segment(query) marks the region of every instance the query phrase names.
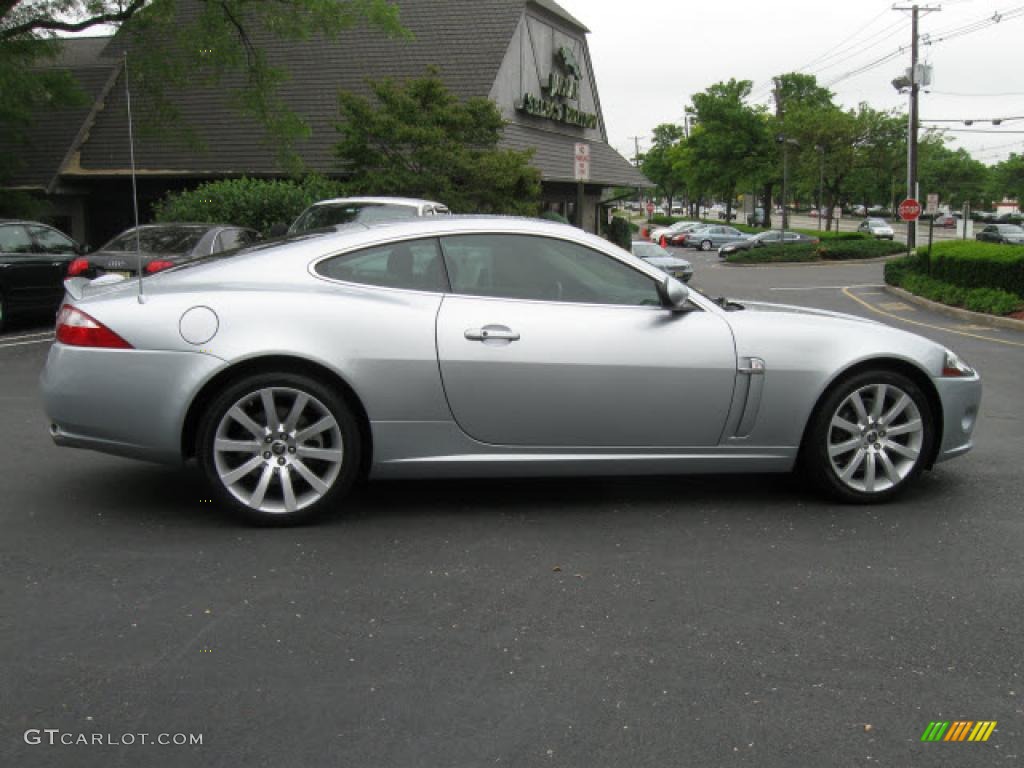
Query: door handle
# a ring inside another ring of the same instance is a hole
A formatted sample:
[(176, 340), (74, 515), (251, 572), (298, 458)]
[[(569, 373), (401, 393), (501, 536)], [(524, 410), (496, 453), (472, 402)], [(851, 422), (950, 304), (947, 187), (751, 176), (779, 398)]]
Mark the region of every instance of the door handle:
[(510, 342), (520, 340), (520, 334), (504, 326), (496, 325), (489, 325), (478, 329), (467, 329), (464, 334), (467, 340), (488, 342), (487, 341), (501, 341)]

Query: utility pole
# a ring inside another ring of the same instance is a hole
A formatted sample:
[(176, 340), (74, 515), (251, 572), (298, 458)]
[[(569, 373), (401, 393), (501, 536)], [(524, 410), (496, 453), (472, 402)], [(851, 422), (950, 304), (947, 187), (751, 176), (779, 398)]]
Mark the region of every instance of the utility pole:
[(634, 140), (635, 148), (634, 161), (634, 165), (638, 167), (640, 162), (639, 158), (640, 154), (639, 147), (639, 142), (642, 137), (638, 136), (628, 137)]
[[(920, 84), (919, 61), (919, 12), (927, 13), (940, 11), (942, 6), (921, 6), (914, 3), (911, 7), (893, 5), (894, 10), (911, 12), (912, 25), (910, 82), (910, 109), (908, 131), (908, 147), (907, 198), (917, 199), (918, 141), (919, 120), (918, 115)], [(908, 222), (907, 237), (908, 250), (913, 250), (916, 246), (917, 221)]]

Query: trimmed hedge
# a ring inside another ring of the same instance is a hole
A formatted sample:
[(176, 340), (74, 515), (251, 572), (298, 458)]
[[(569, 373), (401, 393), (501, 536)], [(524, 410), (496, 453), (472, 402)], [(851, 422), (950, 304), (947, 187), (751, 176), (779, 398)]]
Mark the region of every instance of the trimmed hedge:
[(906, 251), (906, 246), (894, 241), (869, 239), (849, 240), (842, 239), (830, 241), (822, 241), (818, 246), (818, 251), (822, 258), (828, 260), (840, 260), (877, 258), (897, 254)]
[(305, 208), (317, 201), (340, 196), (343, 191), (339, 183), (321, 176), (310, 175), (300, 181), (286, 180), (270, 180), (247, 178), (229, 179), (203, 183), (194, 189), (169, 194), (155, 207), (156, 221), (221, 223), (254, 228), (266, 236), (275, 224), (290, 225)]
[(828, 242), (764, 246), (730, 254), (726, 260), (731, 263), (807, 262), (820, 259), (829, 260), (849, 260), (875, 258), (896, 254), (904, 251), (905, 247), (898, 243), (868, 239), (850, 240), (841, 239)]
[(1005, 291), (989, 288), (967, 288), (943, 281), (930, 276), (921, 271), (922, 262), (915, 256), (887, 263), (885, 271), (885, 279), (888, 284), (895, 285), (924, 298), (952, 306), (959, 306), (972, 311), (996, 315), (1006, 315), (1019, 310), (1024, 303), (1019, 296)]
[(630, 223), (623, 217), (617, 216), (613, 216), (609, 226), (607, 236), (609, 240), (625, 250), (630, 251), (632, 246), (632, 228)]
[(935, 279), (967, 288), (990, 288), (1024, 296), (1024, 247), (965, 240), (934, 243), (930, 260), (923, 249), (918, 249), (922, 256), (922, 269)]
[(792, 262), (802, 262), (817, 261), (819, 257), (817, 248), (815, 244), (807, 243), (806, 244), (772, 245), (734, 252), (726, 257), (727, 263), (746, 264)]

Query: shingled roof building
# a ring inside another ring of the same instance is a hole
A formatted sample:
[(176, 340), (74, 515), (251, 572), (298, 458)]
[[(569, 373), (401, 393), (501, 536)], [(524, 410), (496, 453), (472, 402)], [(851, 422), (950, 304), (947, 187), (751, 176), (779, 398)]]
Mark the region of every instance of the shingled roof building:
[[(575, 145), (581, 141), (590, 148), (590, 181), (586, 183), (581, 225), (592, 231), (597, 227), (602, 191), (610, 187), (649, 187), (647, 179), (609, 145), (583, 24), (551, 0), (399, 0), (402, 24), (413, 33), (412, 39), (392, 39), (357, 28), (334, 40), (287, 41), (267, 36), (258, 40), (272, 64), (290, 73), (281, 90), (284, 101), (308, 123), (312, 135), (297, 148), (309, 168), (334, 177), (344, 173), (331, 151), (337, 140), (338, 90), (367, 93), (366, 80), (387, 77), (400, 80), (422, 77), (432, 65), (458, 98), (491, 97), (508, 122), (502, 142), (507, 148), (535, 150), (533, 162), (542, 174), (543, 206), (576, 221)], [(29, 146), (18, 150), (25, 161), (9, 185), (46, 194), (55, 205), (58, 223), (78, 239), (94, 244), (130, 224), (128, 127), (121, 67), (121, 37), (67, 39), (62, 57), (54, 65), (71, 69), (93, 101), (84, 107), (41, 114)], [(175, 96), (183, 119), (204, 140), (203, 151), (165, 140), (137, 137), (135, 151), (142, 214), (169, 190), (190, 187), (204, 180), (241, 176), (272, 177), (284, 175), (261, 127), (231, 108), (222, 90), (198, 86)], [(191, 0), (179, 5), (185, 15), (199, 7)]]

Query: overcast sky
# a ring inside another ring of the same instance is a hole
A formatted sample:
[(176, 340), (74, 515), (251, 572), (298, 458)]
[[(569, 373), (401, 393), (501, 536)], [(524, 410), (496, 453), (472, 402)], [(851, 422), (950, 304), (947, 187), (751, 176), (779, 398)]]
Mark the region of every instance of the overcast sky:
[[(866, 100), (874, 109), (906, 108), (908, 97), (897, 94), (890, 82), (910, 66), (910, 13), (892, 10), (892, 0), (861, 0), (854, 2), (791, 0), (769, 4), (758, 0), (703, 2), (672, 0), (557, 0), (590, 29), (589, 44), (610, 143), (629, 158), (634, 154), (633, 136), (641, 136), (641, 152), (647, 147), (653, 126), (665, 122), (679, 123), (690, 95), (729, 77), (753, 80), (755, 100), (768, 105), (771, 76), (796, 70), (816, 75), (823, 85), (903, 47), (907, 50), (892, 60), (831, 85), (838, 102), (849, 107)], [(1024, 13), (981, 30), (921, 48), (921, 60), (934, 66), (933, 86), (921, 98), (921, 119), (988, 119), (1024, 115)], [(1024, 11), (1024, 1), (956, 0), (939, 4), (942, 11), (921, 16), (920, 32), (935, 38), (991, 17), (997, 12)], [(1024, 132), (1023, 119), (998, 126), (976, 123), (969, 128), (1002, 133), (951, 133), (951, 148), (964, 147), (985, 163), (998, 162), (1012, 152), (1024, 153)], [(956, 129), (967, 129), (963, 124), (948, 124)]]

